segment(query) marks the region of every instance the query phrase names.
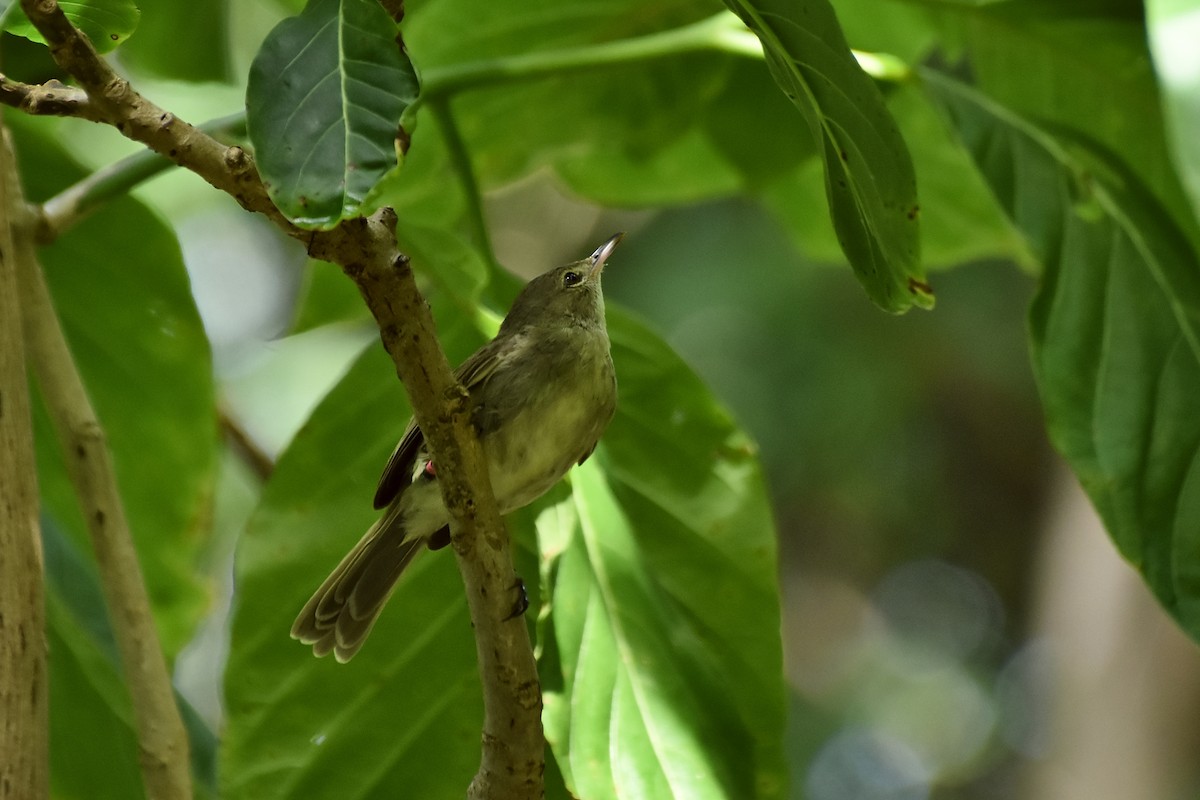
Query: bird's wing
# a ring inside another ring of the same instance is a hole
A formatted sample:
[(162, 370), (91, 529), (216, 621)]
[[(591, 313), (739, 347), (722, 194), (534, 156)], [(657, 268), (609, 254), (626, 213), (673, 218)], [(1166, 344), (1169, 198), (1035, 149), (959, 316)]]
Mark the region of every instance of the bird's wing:
[(409, 422), (401, 439), (389, 458), (379, 480), (373, 502), (375, 509), (381, 509), (388, 505), (396, 498), (411, 484), (413, 468), (416, 456), (424, 443), (423, 435), (414, 418)]
[[(424, 436), (413, 417), (409, 422), (401, 439), (389, 458), (380, 478), (374, 498), (374, 507), (379, 510), (390, 504), (411, 484), (416, 457), (424, 444)], [(454, 371), (455, 378), (471, 394), (492, 375), (500, 361), (496, 356), (498, 349), (495, 339), (475, 352)]]

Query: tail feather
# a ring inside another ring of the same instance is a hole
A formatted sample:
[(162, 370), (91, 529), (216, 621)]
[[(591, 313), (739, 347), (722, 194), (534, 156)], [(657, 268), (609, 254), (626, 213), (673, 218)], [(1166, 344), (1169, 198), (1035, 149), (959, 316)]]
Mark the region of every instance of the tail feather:
[(345, 663), (358, 652), (395, 587), (402, 572), (421, 550), (425, 540), (419, 537), (408, 538), (396, 515), (388, 514), (378, 521), (345, 557), (316, 591), (298, 615), (291, 629), (291, 636), (312, 647), (317, 657), (333, 652), (337, 661)]

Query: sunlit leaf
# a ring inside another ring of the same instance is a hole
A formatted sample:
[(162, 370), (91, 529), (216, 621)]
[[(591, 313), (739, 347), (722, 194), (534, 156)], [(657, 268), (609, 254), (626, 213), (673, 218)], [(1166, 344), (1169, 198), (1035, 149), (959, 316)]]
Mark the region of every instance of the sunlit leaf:
[(901, 135), (873, 81), (862, 70), (849, 49), (828, 0), (726, 0), (729, 5), (761, 39), (768, 64), (777, 83), (805, 117), (820, 147), (825, 165), (825, 186), (834, 227), (843, 251), (872, 300), (888, 311), (901, 312), (912, 306), (932, 307), (933, 301), (920, 260), (917, 189), (913, 164)]
[(573, 473), (571, 494), (538, 516), (539, 541), (548, 576), (550, 617), (544, 626), (542, 673), (546, 692), (546, 731), (569, 788), (580, 797), (774, 798), (784, 796), (785, 780), (781, 752), (783, 705), (774, 532), (759, 464), (748, 442), (678, 357), (641, 326), (610, 310), (610, 328), (621, 393), (620, 407), (597, 457)]
[(1200, 245), (1200, 227), (1180, 183), (1180, 176), (1170, 155), (1163, 106), (1147, 41), (1147, 30), (1139, 5), (1117, 0), (1095, 3), (1084, 0), (1046, 3), (1039, 0), (1010, 0), (972, 9), (947, 4), (941, 8), (963, 33), (973, 77), (983, 91), (1017, 113), (1040, 122), (1082, 130), (1103, 146), (1122, 155), (1128, 166), (1196, 246)]

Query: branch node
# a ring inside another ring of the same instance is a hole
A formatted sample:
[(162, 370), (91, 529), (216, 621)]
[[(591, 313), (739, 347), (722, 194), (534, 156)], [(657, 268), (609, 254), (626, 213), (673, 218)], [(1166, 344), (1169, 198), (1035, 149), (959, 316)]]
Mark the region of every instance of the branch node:
[(398, 217), (396, 211), (391, 206), (386, 206), (378, 211), (378, 216), (379, 222), (385, 226), (394, 236), (395, 229), (398, 222)]
[(224, 163), (235, 176), (239, 176), (247, 171), (251, 167), (251, 162), (243, 148), (236, 145), (231, 145), (224, 150), (223, 155), (223, 159)]
[(115, 104), (122, 104), (126, 102), (126, 98), (130, 90), (130, 85), (125, 79), (118, 77), (114, 77), (104, 88), (104, 95), (105, 99)]

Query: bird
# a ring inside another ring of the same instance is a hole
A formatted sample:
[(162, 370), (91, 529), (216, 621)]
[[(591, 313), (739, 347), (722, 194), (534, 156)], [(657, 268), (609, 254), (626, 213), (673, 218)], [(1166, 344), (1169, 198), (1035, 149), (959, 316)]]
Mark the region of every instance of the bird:
[[(503, 515), (530, 504), (557, 483), (575, 465), (585, 463), (617, 409), (617, 385), (606, 324), (601, 276), (608, 259), (625, 234), (617, 232), (585, 259), (551, 269), (530, 280), (517, 295), (496, 336), (466, 359), (453, 374), (467, 392), (469, 417), (481, 444), (500, 511)], [(417, 422), (412, 418), (382, 472), (374, 498), (374, 507), (385, 511), (317, 589), (295, 619), (290, 634), (321, 657), (332, 652), (337, 662), (346, 663), (360, 650), (405, 569), (424, 549), (437, 550), (449, 544), (451, 520), (438, 488), (437, 469)]]

